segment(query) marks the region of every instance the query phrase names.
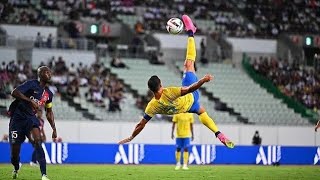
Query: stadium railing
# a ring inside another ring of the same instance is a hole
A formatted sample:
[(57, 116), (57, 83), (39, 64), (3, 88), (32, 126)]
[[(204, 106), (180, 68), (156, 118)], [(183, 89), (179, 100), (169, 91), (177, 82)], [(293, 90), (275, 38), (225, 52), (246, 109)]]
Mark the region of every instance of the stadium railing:
[(42, 37), (41, 36), (41, 40), (37, 40), (36, 38), (32, 37), (22, 37), (18, 38), (13, 36), (9, 36), (4, 35), (0, 36), (0, 46), (11, 47), (16, 47), (18, 46), (20, 42), (28, 42), (34, 46), (32, 47), (39, 48), (62, 49), (67, 49), (88, 50), (94, 50), (96, 46), (96, 43), (92, 40), (81, 38), (73, 39), (75, 38), (55, 38), (53, 37), (51, 41), (48, 42), (46, 38)]

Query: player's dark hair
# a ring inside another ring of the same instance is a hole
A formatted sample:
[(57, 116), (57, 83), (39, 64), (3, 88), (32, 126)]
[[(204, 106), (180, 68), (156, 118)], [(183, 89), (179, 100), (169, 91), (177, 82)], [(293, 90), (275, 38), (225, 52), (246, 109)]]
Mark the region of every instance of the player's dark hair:
[(153, 76), (152, 75), (148, 81), (148, 88), (153, 92), (157, 92), (159, 90), (161, 82), (159, 78), (157, 77), (159, 76), (154, 75)]

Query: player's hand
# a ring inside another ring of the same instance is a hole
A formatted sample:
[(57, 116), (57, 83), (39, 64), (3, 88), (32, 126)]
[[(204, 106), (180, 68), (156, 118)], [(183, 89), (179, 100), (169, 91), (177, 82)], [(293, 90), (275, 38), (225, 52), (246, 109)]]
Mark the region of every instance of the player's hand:
[(206, 74), (202, 79), (204, 82), (208, 82), (214, 79), (214, 76), (210, 74)]
[(52, 138), (53, 140), (57, 138), (57, 133), (55, 128), (52, 133)]
[(129, 142), (134, 138), (131, 136), (128, 138), (126, 138), (118, 142), (118, 144), (124, 144)]
[(174, 135), (172, 133), (171, 138), (174, 139)]
[(194, 140), (194, 136), (192, 136), (191, 139), (192, 142)]
[(39, 108), (38, 102), (37, 104), (35, 101), (31, 100), (30, 102), (32, 107), (33, 107), (34, 110), (38, 110)]

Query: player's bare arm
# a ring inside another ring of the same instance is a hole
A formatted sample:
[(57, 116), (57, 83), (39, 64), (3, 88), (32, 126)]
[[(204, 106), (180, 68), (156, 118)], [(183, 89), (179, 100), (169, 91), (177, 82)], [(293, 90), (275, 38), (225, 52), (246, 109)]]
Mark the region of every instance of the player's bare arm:
[(171, 138), (174, 139), (174, 133), (175, 125), (176, 123), (174, 121), (172, 125)]
[(199, 80), (193, 84), (187, 87), (182, 87), (181, 90), (181, 96), (182, 96), (195, 91), (199, 89), (203, 84), (212, 80), (213, 80), (214, 76), (213, 78), (213, 75), (209, 74), (207, 74)]
[(52, 109), (53, 108), (46, 108), (46, 117), (53, 131), (52, 134), (52, 139), (53, 139), (57, 138), (57, 134), (55, 125), (54, 116)]
[(147, 120), (143, 118), (136, 126), (131, 136), (122, 140), (119, 142), (117, 143), (120, 144), (124, 144), (130, 142), (132, 140), (143, 130), (145, 126), (148, 121)]
[(319, 119), (315, 127), (315, 131), (317, 132), (317, 130), (320, 126), (320, 119)]
[(14, 98), (26, 101), (31, 103), (31, 104), (34, 109), (38, 109), (39, 107), (39, 106), (36, 102), (31, 100), (31, 99), (27, 97), (17, 89), (15, 88), (11, 93), (11, 94)]
[(190, 123), (191, 137), (192, 142), (194, 139), (194, 134), (193, 127), (193, 123)]

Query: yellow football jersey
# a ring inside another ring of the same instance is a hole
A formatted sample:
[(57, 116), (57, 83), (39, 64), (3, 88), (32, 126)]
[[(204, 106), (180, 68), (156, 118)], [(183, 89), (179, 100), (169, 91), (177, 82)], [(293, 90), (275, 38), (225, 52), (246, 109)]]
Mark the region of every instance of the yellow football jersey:
[(175, 114), (173, 117), (172, 121), (176, 123), (176, 137), (179, 138), (184, 138), (191, 137), (191, 127), (190, 127), (193, 122), (194, 124), (194, 118), (192, 113), (181, 113), (179, 114)]
[(145, 114), (144, 117), (146, 120), (150, 120), (155, 114), (165, 114), (170, 115), (187, 112), (191, 107), (194, 101), (194, 99), (192, 93), (189, 93), (183, 96), (181, 96), (181, 87), (169, 87), (163, 89), (163, 92), (159, 100), (158, 100), (154, 98), (149, 102), (145, 110)]

